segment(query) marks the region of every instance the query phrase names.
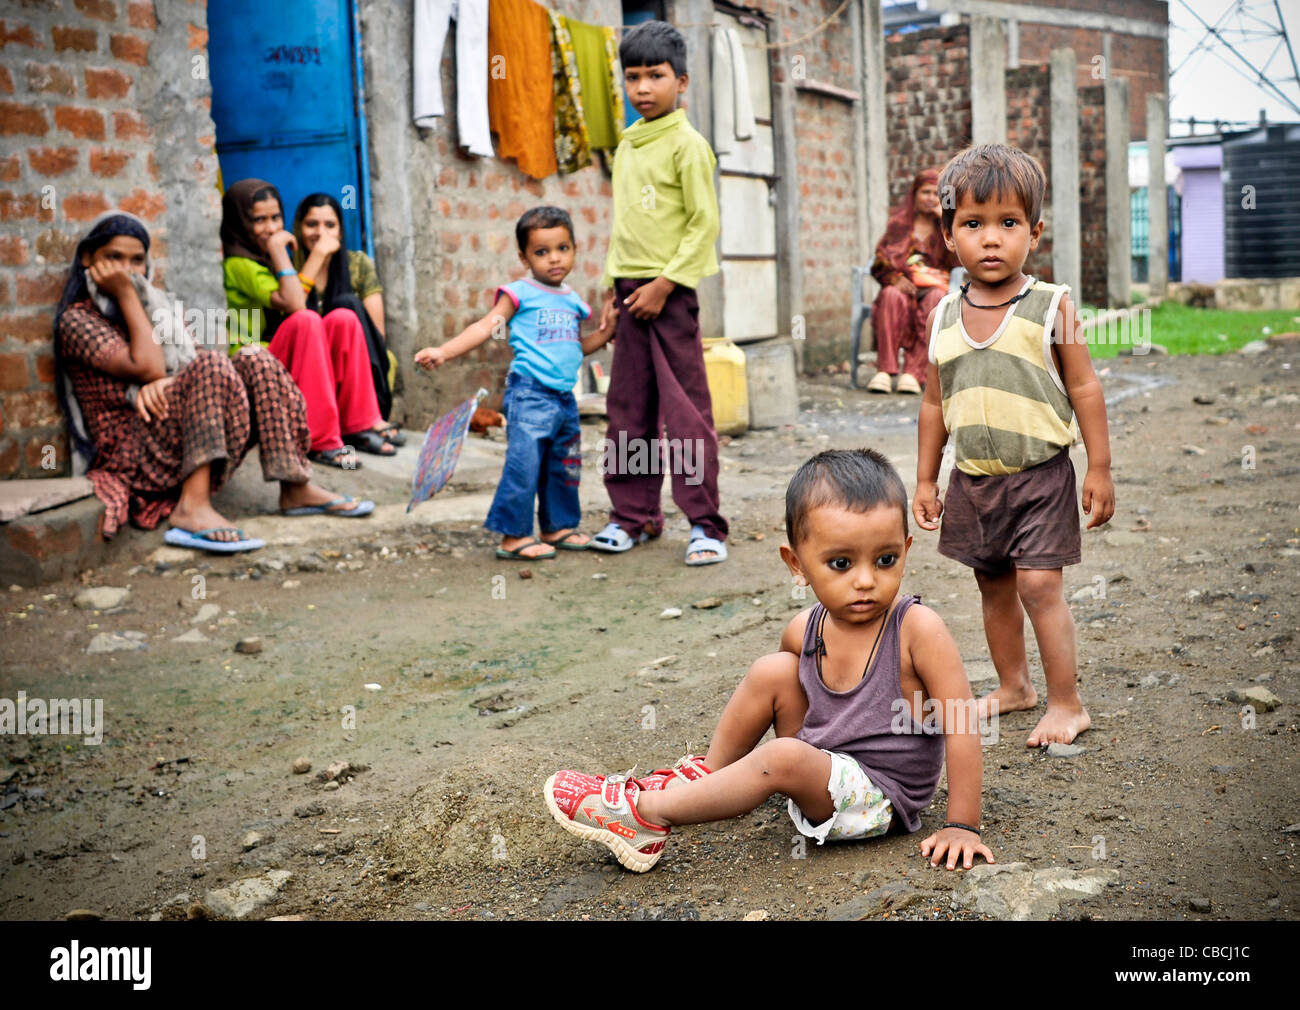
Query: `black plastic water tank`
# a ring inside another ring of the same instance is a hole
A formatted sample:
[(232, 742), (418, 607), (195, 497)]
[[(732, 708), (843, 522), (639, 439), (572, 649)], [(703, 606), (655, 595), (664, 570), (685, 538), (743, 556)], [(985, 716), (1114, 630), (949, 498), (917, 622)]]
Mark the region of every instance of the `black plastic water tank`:
[(1300, 124), (1268, 125), (1223, 141), (1223, 158), (1225, 275), (1230, 278), (1300, 277)]

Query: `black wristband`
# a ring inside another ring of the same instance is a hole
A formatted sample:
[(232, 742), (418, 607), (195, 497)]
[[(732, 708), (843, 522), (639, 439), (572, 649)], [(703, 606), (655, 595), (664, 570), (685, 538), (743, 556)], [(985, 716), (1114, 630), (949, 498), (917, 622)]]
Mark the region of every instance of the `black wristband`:
[(950, 828), (956, 828), (966, 830), (976, 834), (978, 837), (981, 834), (978, 828), (968, 825), (956, 822), (947, 822), (943, 825), (943, 829)]

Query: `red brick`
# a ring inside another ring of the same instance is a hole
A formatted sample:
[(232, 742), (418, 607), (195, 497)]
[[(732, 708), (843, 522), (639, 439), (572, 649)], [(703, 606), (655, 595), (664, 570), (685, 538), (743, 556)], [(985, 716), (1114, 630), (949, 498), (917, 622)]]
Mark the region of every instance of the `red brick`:
[(90, 154), (90, 169), (93, 174), (107, 177), (119, 175), (133, 155), (122, 151), (99, 148), (92, 148)]
[(49, 313), (38, 313), (31, 315), (8, 315), (0, 316), (0, 338), (13, 339), (23, 343), (46, 344), (52, 340), (52, 319)]
[(206, 48), (209, 36), (206, 28), (201, 28), (193, 24), (187, 24), (188, 42), (188, 48), (191, 50)]
[(29, 381), (27, 365), (27, 358), (25, 354), (10, 353), (0, 355), (0, 390), (11, 391), (23, 390), (27, 388)]
[(30, 92), (45, 94), (53, 93), (71, 97), (76, 95), (76, 86), (72, 75), (58, 65), (29, 62), (25, 66), (27, 87)]
[(38, 195), (32, 193), (18, 194), (8, 190), (0, 191), (0, 221), (18, 220), (25, 218), (35, 218), (40, 216), (40, 199)]
[(116, 5), (110, 0), (75, 0), (75, 6), (85, 16), (93, 19), (111, 22), (116, 21), (118, 17), (118, 11)]
[(133, 77), (113, 68), (86, 68), (84, 72), (87, 97), (93, 99), (107, 99), (122, 98), (127, 95), (133, 83)]
[(109, 205), (103, 194), (98, 192), (71, 194), (63, 199), (63, 210), (65, 219), (69, 221), (88, 221), (109, 209)]
[(137, 188), (119, 203), (119, 208), (147, 220), (154, 220), (166, 211), (166, 199), (162, 195)]
[(114, 56), (121, 60), (141, 66), (147, 66), (148, 60), (149, 42), (137, 36), (131, 35), (113, 34), (110, 39), (110, 49)]
[(7, 266), (18, 266), (25, 265), (28, 261), (28, 253), (25, 240), (20, 236), (0, 236), (0, 264)]
[(44, 110), (36, 105), (28, 105), (9, 102), (0, 102), (0, 135), (22, 135), (43, 136), (48, 130), (49, 124)]
[(35, 253), (47, 263), (70, 263), (78, 241), (78, 236), (71, 234), (65, 234), (54, 229), (49, 229), (38, 234), (35, 239), (33, 245)]
[(52, 29), (52, 38), (56, 51), (64, 51), (68, 50), (86, 52), (98, 52), (98, 34), (96, 29), (66, 26), (57, 26)]
[[(7, 477), (17, 472), (20, 458), (18, 444), (9, 438), (0, 443), (0, 476)], [(6, 531), (9, 535), (11, 542), (17, 539), (20, 535), (20, 531), (16, 528)]]
[(71, 106), (59, 106), (54, 109), (54, 120), (56, 127), (82, 139), (104, 140), (105, 135), (105, 123), (103, 115), (98, 110)]
[(36, 48), (43, 48), (40, 42), (35, 35), (30, 25), (24, 24), (11, 24), (0, 19), (0, 48), (4, 48), (11, 43)]
[(15, 182), (20, 178), (21, 170), (21, 165), (19, 157), (17, 154), (0, 158), (0, 181), (7, 182)]
[(53, 354), (49, 353), (41, 353), (34, 360), (35, 369), (38, 381), (44, 383), (53, 384), (56, 376), (55, 364)]
[(3, 398), (3, 408), (7, 421), (7, 425), (13, 428), (29, 428), (55, 426), (60, 423), (60, 414), (56, 396), (53, 391), (41, 390), (5, 394)]
[(0, 66), (0, 93), (9, 94), (13, 94), (15, 90), (12, 76), (8, 67)]
[(114, 129), (114, 134), (117, 139), (134, 139), (147, 140), (151, 138), (151, 131), (146, 121), (137, 113), (127, 110), (116, 110), (113, 115)]
[(29, 148), (27, 152), (29, 163), (34, 172), (47, 176), (61, 175), (77, 168), (79, 161), (79, 150), (74, 147), (61, 147), (57, 148), (43, 147), (41, 148)]
[(0, 307), (9, 307), (12, 303), (9, 281), (7, 277), (0, 277)]
[(152, 0), (146, 0), (146, 2), (130, 2), (127, 8), (129, 24), (133, 27), (152, 30), (157, 28), (156, 16)]
[(39, 305), (56, 303), (61, 295), (67, 276), (61, 272), (50, 271), (33, 277), (16, 277), (16, 290), (17, 300), (20, 305)]

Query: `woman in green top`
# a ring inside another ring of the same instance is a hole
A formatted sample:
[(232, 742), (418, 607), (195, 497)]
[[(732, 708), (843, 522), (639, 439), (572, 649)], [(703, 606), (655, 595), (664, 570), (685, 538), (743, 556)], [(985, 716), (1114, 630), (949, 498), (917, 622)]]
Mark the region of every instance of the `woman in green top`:
[(282, 202), (277, 189), (263, 180), (246, 179), (232, 185), (223, 196), (222, 242), (224, 283), (229, 309), (249, 311), (233, 313), (232, 352), (244, 343), (269, 340), (269, 351), (284, 364), (306, 399), (312, 461), (350, 469), (358, 464), (344, 444), (379, 455), (395, 455), (396, 448), (384, 440), (380, 432), (386, 428), (376, 400), (364, 331), (355, 313), (345, 310), (330, 311), (324, 318), (307, 308), (306, 299), (314, 284), (310, 279), (325, 253), (310, 256), (301, 273), (290, 262), (289, 249), (297, 244), (294, 236), (283, 228)]
[[(396, 361), (386, 347), (382, 289), (374, 263), (364, 252), (348, 249), (340, 204), (328, 193), (312, 193), (301, 201), (295, 214), (293, 231), (297, 244), (295, 262), (303, 276), (314, 285), (307, 295), (307, 307), (323, 315), (339, 308), (349, 309), (358, 317), (366, 337), (377, 401), (381, 414), (387, 419), (392, 407), (391, 381), (394, 377)], [(391, 425), (380, 432), (382, 437), (396, 445), (404, 444), (405, 438), (396, 426)], [(308, 273), (308, 263), (320, 262), (314, 273)]]

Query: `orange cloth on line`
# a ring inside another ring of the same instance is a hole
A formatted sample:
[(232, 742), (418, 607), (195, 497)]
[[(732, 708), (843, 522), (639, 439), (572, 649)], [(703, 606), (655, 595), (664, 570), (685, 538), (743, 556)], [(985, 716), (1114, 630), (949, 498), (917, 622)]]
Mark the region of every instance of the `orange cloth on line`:
[(499, 135), (498, 156), (515, 158), (520, 169), (531, 177), (540, 179), (557, 173), (554, 140), (553, 75), (549, 19), (545, 9), (531, 0), (490, 0), (488, 42), (489, 55), (488, 86), (490, 129)]

